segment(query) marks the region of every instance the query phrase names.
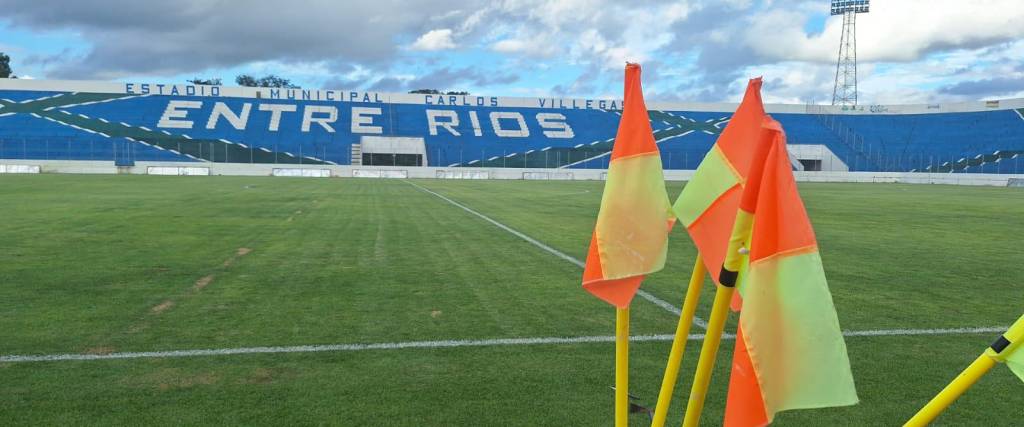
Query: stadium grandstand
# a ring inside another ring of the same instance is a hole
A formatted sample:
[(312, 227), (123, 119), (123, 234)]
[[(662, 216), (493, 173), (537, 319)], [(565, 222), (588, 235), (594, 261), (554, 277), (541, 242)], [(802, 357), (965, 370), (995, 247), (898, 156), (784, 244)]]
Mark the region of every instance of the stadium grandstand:
[[(621, 106), (621, 100), (492, 97), (465, 95), (399, 94), (335, 90), (318, 90), (74, 81), (1, 79), (0, 84), (0, 158), (25, 160), (110, 161), (120, 166), (132, 166), (136, 161), (338, 165), (606, 169)], [(1024, 153), (1024, 98), (948, 104), (841, 106), (779, 104), (766, 106), (769, 113), (783, 124), (789, 138), (791, 161), (795, 170), (849, 172), (1022, 173), (1020, 154)], [(723, 103), (650, 103), (650, 116), (666, 170), (694, 170), (715, 141), (736, 105)]]

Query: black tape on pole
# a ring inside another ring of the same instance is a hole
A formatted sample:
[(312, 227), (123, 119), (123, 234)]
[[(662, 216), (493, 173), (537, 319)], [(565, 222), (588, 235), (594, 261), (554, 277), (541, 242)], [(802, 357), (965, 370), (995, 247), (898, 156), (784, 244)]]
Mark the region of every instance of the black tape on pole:
[(990, 347), (998, 354), (1008, 347), (1011, 343), (1006, 337), (1001, 335)]
[(724, 286), (729, 287), (735, 287), (737, 281), (738, 275), (738, 271), (732, 271), (728, 270), (723, 266), (719, 276), (719, 283)]

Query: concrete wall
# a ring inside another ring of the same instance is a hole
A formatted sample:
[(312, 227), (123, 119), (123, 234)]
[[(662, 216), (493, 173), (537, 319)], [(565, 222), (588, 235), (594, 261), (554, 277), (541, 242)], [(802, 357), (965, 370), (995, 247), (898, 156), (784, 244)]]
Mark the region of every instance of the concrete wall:
[[(321, 170), (329, 170), (332, 177), (381, 176), (405, 177), (417, 179), (435, 179), (441, 177), (452, 179), (480, 179), (484, 176), (488, 179), (517, 180), (604, 180), (608, 171), (600, 169), (572, 169), (469, 168), (417, 167), (380, 167), (337, 165), (294, 165), (215, 163), (188, 163), (190, 168), (209, 168), (209, 175), (246, 176), (319, 175)], [(972, 186), (996, 186), (1005, 187), (1010, 179), (1024, 180), (1024, 174), (972, 174), (885, 172), (808, 172), (796, 171), (795, 178), (801, 182), (895, 183), (963, 185)], [(0, 160), (1, 165), (38, 165), (43, 173), (92, 174), (127, 174), (144, 175), (153, 168), (171, 168), (184, 166), (179, 162), (139, 162), (133, 167), (116, 167), (111, 162), (87, 161), (5, 160)], [(692, 178), (694, 170), (667, 170), (664, 174), (667, 181), (686, 181)], [(309, 169), (307, 175), (295, 171), (303, 169)], [(281, 168), (289, 169), (282, 173)]]

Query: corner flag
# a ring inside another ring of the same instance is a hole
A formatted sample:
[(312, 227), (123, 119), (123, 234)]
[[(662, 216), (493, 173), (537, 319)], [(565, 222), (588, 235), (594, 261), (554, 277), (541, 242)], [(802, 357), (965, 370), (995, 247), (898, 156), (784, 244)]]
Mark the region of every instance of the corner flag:
[(583, 277), (583, 288), (601, 299), (619, 308), (627, 308), (645, 275), (662, 269), (666, 259), (668, 231), (674, 219), (665, 187), (660, 154), (654, 138), (642, 92), (640, 78), (641, 70), (639, 64), (626, 64), (623, 112), (612, 151), (599, 213), (591, 241)]
[(766, 116), (762, 125), (760, 146), (753, 151), (767, 155), (755, 156), (737, 215), (752, 216), (752, 227), (732, 237), (742, 239), (750, 254), (741, 267), (738, 288), (742, 303), (725, 416), (725, 426), (761, 426), (769, 424), (778, 411), (852, 405), (858, 402), (845, 344), (825, 277), (814, 232), (796, 186), (781, 124)]

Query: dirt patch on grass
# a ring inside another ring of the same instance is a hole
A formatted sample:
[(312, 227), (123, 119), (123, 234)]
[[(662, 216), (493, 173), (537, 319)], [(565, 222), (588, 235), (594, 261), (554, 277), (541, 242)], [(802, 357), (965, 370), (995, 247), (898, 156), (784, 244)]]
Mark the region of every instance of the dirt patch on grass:
[(194, 290), (200, 290), (204, 288), (210, 284), (214, 280), (214, 275), (207, 275), (197, 280), (194, 285)]
[(173, 307), (175, 303), (171, 300), (166, 300), (151, 308), (151, 314), (160, 314)]
[(160, 382), (157, 387), (161, 390), (167, 390), (183, 388), (188, 388), (200, 385), (212, 385), (218, 383), (221, 377), (214, 373), (210, 372), (195, 375), (185, 376), (174, 378), (170, 378), (163, 382)]
[(237, 249), (236, 253), (230, 258), (224, 261), (223, 267), (228, 267), (234, 263), (239, 258), (248, 254), (252, 252), (252, 249), (243, 247)]
[(107, 346), (100, 346), (96, 347), (88, 348), (84, 351), (85, 354), (98, 355), (106, 355), (114, 353), (116, 350), (115, 348)]
[(302, 214), (303, 212), (302, 210), (298, 210), (293, 213), (293, 214), (286, 218), (286, 222), (292, 222), (297, 216)]
[(129, 327), (127, 331), (132, 334), (140, 332), (148, 328), (148, 324), (144, 323), (138, 323)]
[(280, 367), (271, 368), (261, 367), (257, 367), (238, 379), (237, 382), (241, 384), (270, 384), (284, 381), (284, 383), (297, 377), (296, 373), (293, 369)]
[(274, 378), (274, 373), (270, 369), (264, 368), (257, 368), (249, 375), (248, 375), (244, 381), (244, 383), (251, 384), (267, 384), (273, 382)]
[(442, 311), (438, 310), (433, 310), (432, 312), (431, 310), (430, 316), (433, 318), (437, 318), (441, 316), (442, 315)]

